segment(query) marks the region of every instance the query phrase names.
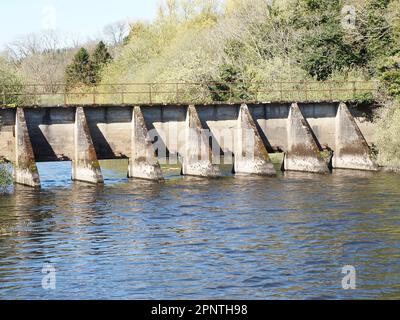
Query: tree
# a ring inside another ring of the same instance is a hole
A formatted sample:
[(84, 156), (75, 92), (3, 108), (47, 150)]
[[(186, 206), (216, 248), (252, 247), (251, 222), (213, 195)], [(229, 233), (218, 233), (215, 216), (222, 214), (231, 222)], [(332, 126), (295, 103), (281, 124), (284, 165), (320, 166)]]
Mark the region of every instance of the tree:
[(386, 91), (391, 95), (400, 99), (400, 54), (383, 58), (381, 62), (378, 66), (378, 71), (380, 74), (380, 80), (385, 86)]
[(93, 71), (94, 82), (97, 83), (101, 81), (101, 72), (103, 69), (105, 65), (112, 61), (112, 57), (103, 41), (100, 41), (96, 47), (91, 59), (91, 67)]
[(218, 81), (214, 82), (209, 86), (209, 90), (211, 94), (212, 101), (220, 101), (218, 102), (229, 101), (244, 100), (249, 99), (250, 96), (248, 92), (248, 89), (239, 70), (232, 65), (222, 65), (220, 68), (220, 73)]
[(107, 25), (104, 29), (104, 34), (109, 42), (110, 42), (112, 46), (118, 46), (122, 44), (128, 36), (130, 31), (130, 27), (128, 23), (123, 21), (119, 21), (112, 24)]
[[(22, 97), (17, 94), (22, 92), (23, 88), (21, 80), (13, 69), (9, 66), (5, 60), (0, 57), (0, 105), (6, 104), (7, 105), (19, 105), (22, 101)], [(8, 95), (6, 94), (11, 92), (17, 95)]]
[(344, 69), (359, 66), (365, 67), (367, 60), (365, 44), (356, 37), (347, 36), (346, 32), (341, 23), (341, 18), (342, 2), (338, 0), (301, 0), (298, 6), (299, 14), (294, 23), (294, 27), (299, 30), (304, 30), (304, 36), (298, 39), (298, 49), (301, 65), (310, 75), (320, 80), (326, 80), (336, 71), (340, 71)]
[(65, 69), (72, 59), (74, 52), (70, 47), (71, 43), (64, 38), (62, 39), (52, 31), (38, 34), (30, 34), (20, 38), (7, 45), (7, 50), (8, 58), (11, 62), (18, 73), (22, 77), (26, 83), (33, 83), (53, 85), (65, 82)]
[(93, 68), (93, 64), (90, 58), (89, 52), (85, 48), (81, 48), (75, 55), (71, 64), (67, 66), (66, 71), (66, 79), (67, 87), (71, 88), (78, 85), (93, 85), (95, 82), (95, 78)]

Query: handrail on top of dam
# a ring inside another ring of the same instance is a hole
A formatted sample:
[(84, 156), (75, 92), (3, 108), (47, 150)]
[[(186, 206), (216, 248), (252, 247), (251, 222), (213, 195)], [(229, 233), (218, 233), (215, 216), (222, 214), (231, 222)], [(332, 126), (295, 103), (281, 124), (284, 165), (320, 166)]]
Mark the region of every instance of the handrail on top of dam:
[(91, 86), (85, 86), (70, 88), (65, 83), (8, 85), (0, 87), (0, 106), (36, 106), (101, 105), (110, 105), (139, 104), (143, 105), (162, 104), (194, 104), (217, 103), (252, 103), (273, 101), (278, 102), (286, 102), (297, 101), (301, 102), (324, 101), (342, 101), (355, 100), (366, 95), (374, 96), (378, 89), (378, 81), (270, 81), (268, 82), (177, 82), (155, 83), (129, 83), (99, 84)]

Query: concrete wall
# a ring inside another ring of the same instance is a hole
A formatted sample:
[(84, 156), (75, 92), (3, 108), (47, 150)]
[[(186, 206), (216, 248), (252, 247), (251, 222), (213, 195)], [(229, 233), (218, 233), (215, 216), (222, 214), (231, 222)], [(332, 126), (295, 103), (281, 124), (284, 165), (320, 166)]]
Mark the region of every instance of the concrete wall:
[[(46, 108), (25, 108), (26, 120), (35, 156), (37, 161), (51, 161), (72, 159), (74, 152), (74, 122), (76, 108), (72, 107)], [(99, 159), (111, 159), (124, 157), (128, 158), (131, 152), (132, 106), (104, 106), (100, 107), (86, 107), (85, 110), (94, 145)], [(269, 151), (275, 148), (287, 149), (287, 120), (289, 112), (290, 104), (269, 103), (256, 105), (248, 104), (249, 110)], [(143, 106), (142, 110), (147, 127), (150, 131), (154, 128), (160, 136), (161, 141), (165, 143), (171, 153), (175, 153), (181, 148), (184, 141), (177, 142), (185, 126), (187, 106), (172, 106)], [(317, 139), (322, 146), (335, 147), (335, 119), (339, 103), (314, 103), (312, 104), (299, 104), (300, 109), (310, 125)], [(218, 144), (222, 144), (223, 138), (217, 133), (230, 131), (233, 138), (239, 113), (240, 105), (208, 105), (196, 107), (204, 129), (210, 129)], [(15, 140), (15, 109), (0, 109), (0, 156), (14, 162), (15, 157), (14, 152)], [(362, 133), (370, 145), (374, 142), (374, 125), (363, 117), (363, 112), (371, 112), (371, 108), (358, 109), (350, 108)], [(233, 152), (233, 143), (225, 140), (225, 152)]]

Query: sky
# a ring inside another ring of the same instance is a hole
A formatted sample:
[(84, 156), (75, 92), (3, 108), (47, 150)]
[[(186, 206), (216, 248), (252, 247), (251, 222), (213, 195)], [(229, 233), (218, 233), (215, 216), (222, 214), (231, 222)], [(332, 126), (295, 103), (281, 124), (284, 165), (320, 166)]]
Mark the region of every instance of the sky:
[(11, 0), (0, 0), (0, 52), (6, 44), (24, 35), (49, 30), (54, 30), (58, 33), (69, 36), (82, 41), (99, 36), (105, 26), (111, 23), (122, 20), (133, 20), (137, 19), (146, 20), (151, 20), (155, 17), (159, 0)]

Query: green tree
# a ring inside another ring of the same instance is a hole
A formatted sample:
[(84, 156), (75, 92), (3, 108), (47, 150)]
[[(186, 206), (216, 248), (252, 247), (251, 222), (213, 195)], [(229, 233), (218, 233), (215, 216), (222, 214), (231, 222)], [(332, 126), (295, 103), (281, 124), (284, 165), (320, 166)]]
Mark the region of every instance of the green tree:
[(304, 30), (304, 36), (300, 37), (298, 41), (298, 49), (301, 65), (309, 74), (319, 80), (325, 80), (329, 78), (333, 72), (358, 66), (363, 66), (367, 63), (365, 48), (363, 42), (351, 37), (346, 37), (345, 30), (341, 24), (341, 11), (343, 7), (343, 2), (339, 0), (300, 0), (299, 5), (299, 16), (294, 23), (294, 27), (299, 30)]
[(112, 57), (103, 41), (100, 41), (96, 47), (92, 55), (91, 61), (92, 63), (94, 82), (97, 83), (101, 81), (101, 73), (103, 69), (106, 65), (112, 61)]
[(66, 83), (69, 88), (80, 85), (93, 85), (95, 82), (94, 70), (92, 61), (91, 61), (89, 52), (85, 48), (81, 48), (75, 55), (71, 64), (67, 66), (66, 71)]
[(378, 71), (380, 75), (380, 79), (385, 86), (385, 89), (390, 95), (400, 99), (400, 53), (393, 56), (383, 58), (378, 67)]
[[(18, 105), (22, 103), (22, 96), (17, 95), (22, 92), (23, 88), (21, 80), (13, 69), (4, 61), (0, 58), (0, 105)], [(8, 94), (13, 93), (15, 94)]]

